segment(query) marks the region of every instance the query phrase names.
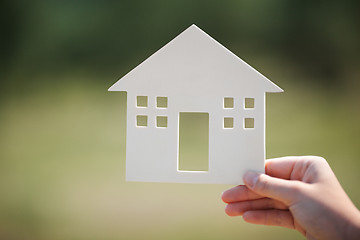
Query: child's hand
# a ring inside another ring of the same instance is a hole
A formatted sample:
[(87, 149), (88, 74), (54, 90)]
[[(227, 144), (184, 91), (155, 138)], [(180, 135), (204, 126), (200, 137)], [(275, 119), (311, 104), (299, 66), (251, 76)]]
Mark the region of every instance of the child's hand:
[(246, 186), (241, 185), (225, 191), (222, 196), (223, 201), (228, 204), (224, 211), (230, 216), (243, 216), (244, 220), (250, 223), (279, 226), (296, 229), (309, 239), (360, 239), (360, 213), (348, 197), (337, 180), (326, 160), (320, 157), (308, 156), (303, 157), (288, 157), (266, 160), (266, 175), (253, 172), (249, 172), (245, 174), (244, 179)]

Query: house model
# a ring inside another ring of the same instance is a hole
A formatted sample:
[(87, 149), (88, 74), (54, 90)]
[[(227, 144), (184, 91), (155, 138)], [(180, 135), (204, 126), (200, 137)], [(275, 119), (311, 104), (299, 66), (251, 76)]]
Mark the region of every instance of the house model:
[[(192, 25), (110, 87), (108, 91), (127, 91), (127, 126), (126, 149), (126, 179), (130, 181), (200, 183), (243, 184), (242, 177), (247, 170), (264, 172), (265, 152), (265, 92), (282, 92), (283, 90), (223, 46), (195, 25)], [(201, 144), (206, 146), (206, 152), (207, 168), (198, 170), (189, 170), (180, 168), (183, 155), (179, 147), (181, 142), (188, 142), (195, 141), (192, 146), (196, 148), (197, 134), (192, 137), (182, 136), (182, 122), (201, 119), (203, 129), (207, 129), (207, 134)]]

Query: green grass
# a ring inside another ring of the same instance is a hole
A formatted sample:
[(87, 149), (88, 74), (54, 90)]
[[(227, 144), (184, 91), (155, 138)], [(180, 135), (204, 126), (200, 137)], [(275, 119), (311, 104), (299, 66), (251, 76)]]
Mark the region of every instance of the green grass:
[[(125, 94), (116, 92), (106, 92), (107, 86), (81, 82), (77, 84), (66, 84), (55, 87), (49, 86), (28, 93), (8, 96), (1, 105), (0, 116), (0, 239), (95, 239), (109, 240), (116, 239), (257, 239), (302, 239), (301, 235), (294, 231), (273, 227), (256, 226), (245, 223), (241, 218), (230, 218), (225, 215), (220, 197), (221, 192), (232, 186), (224, 185), (177, 184), (153, 183), (137, 183), (125, 182)], [(350, 101), (344, 96), (336, 96), (316, 90), (302, 89), (287, 85), (283, 94), (267, 94), (267, 157), (310, 154), (323, 156), (327, 158), (345, 189), (356, 205), (360, 207), (360, 192), (356, 184), (360, 181), (358, 171), (360, 166), (359, 159), (360, 114), (355, 101)]]

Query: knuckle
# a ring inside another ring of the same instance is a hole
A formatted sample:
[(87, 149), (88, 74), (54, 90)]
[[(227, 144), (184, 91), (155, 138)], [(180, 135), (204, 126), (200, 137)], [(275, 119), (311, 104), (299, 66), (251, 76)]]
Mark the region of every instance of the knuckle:
[(294, 181), (291, 187), (291, 193), (293, 194), (297, 194), (302, 192), (302, 189), (301, 182), (298, 181)]
[(309, 161), (322, 162), (327, 162), (325, 158), (320, 156), (307, 156), (306, 155), (305, 160)]
[(313, 164), (317, 166), (329, 166), (329, 165), (326, 159), (320, 156), (313, 156), (311, 164)]
[(301, 199), (305, 194), (305, 184), (302, 182), (298, 181), (294, 181), (291, 185), (291, 188), (289, 190), (289, 194), (291, 195), (291, 199), (295, 200), (297, 199)]
[(263, 192), (267, 190), (269, 186), (269, 182), (268, 182), (267, 178), (266, 178), (262, 175), (261, 174), (257, 180), (254, 185), (254, 189), (260, 192)]
[(316, 160), (320, 162), (327, 162), (325, 158), (320, 156), (316, 156), (314, 157), (315, 159)]

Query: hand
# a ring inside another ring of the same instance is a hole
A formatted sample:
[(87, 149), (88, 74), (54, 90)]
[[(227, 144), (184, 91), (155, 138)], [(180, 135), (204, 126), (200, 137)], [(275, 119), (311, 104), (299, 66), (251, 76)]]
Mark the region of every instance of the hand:
[(222, 196), (223, 201), (227, 204), (225, 211), (229, 216), (242, 216), (245, 221), (250, 223), (285, 227), (297, 230), (309, 239), (360, 239), (360, 212), (353, 204), (342, 188), (327, 162), (322, 157), (307, 156), (303, 157), (286, 157), (266, 160), (265, 171), (267, 175), (254, 172), (247, 172), (244, 176), (245, 185), (239, 185), (224, 192)]

